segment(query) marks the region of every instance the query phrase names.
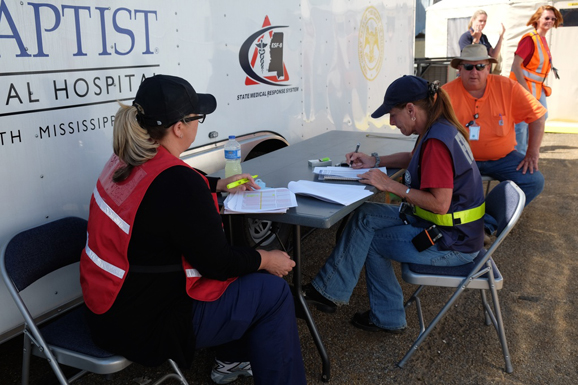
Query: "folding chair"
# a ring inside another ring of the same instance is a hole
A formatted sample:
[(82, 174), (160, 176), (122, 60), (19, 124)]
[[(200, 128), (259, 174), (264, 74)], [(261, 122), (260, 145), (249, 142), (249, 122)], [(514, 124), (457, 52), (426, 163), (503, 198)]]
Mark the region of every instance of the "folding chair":
[[(16, 234), (1, 250), (0, 259), (1, 276), (24, 319), (24, 336), (22, 378), (22, 385), (28, 385), (31, 354), (47, 359), (51, 367), (61, 384), (68, 384), (88, 372), (109, 375), (125, 368), (132, 363), (125, 358), (111, 353), (96, 346), (92, 340), (84, 317), (85, 305), (78, 306), (39, 325), (29, 310), (20, 293), (35, 282), (50, 273), (68, 265), (78, 262), (86, 242), (87, 220), (75, 217), (66, 217)], [(178, 379), (184, 385), (188, 383), (175, 363), (169, 359), (170, 364), (176, 373), (169, 373), (154, 383), (158, 384), (169, 378)], [(79, 369), (80, 372), (67, 379), (59, 365), (64, 365)]]
[[(402, 263), (402, 280), (419, 286), (405, 304), (406, 309), (411, 303), (415, 302), (420, 326), (420, 334), (412, 346), (397, 365), (402, 368), (428, 335), (466, 289), (481, 289), (481, 297), (487, 326), (493, 324), (500, 340), (505, 361), (506, 372), (510, 374), (513, 370), (507, 344), (497, 291), (502, 288), (503, 278), (493, 260), (492, 255), (517, 222), (522, 212), (525, 202), (525, 195), (519, 187), (512, 181), (502, 181), (486, 196), (486, 211), (498, 221), (497, 237), (488, 250), (482, 249), (476, 259), (469, 264), (452, 267), (441, 267), (406, 263)], [(419, 295), (426, 286), (451, 287), (456, 289), (437, 315), (426, 328), (424, 321)], [(494, 309), (488, 303), (485, 290), (490, 290)]]

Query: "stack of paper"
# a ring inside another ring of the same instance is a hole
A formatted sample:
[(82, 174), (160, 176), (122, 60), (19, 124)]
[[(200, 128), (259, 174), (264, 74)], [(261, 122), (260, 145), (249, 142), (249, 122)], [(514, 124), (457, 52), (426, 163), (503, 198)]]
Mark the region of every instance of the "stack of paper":
[(330, 184), (301, 180), (296, 182), (294, 181), (290, 182), (288, 188), (294, 193), (309, 196), (329, 202), (334, 203), (341, 204), (346, 206), (364, 198), (371, 196), (372, 192), (365, 189), (365, 186), (350, 185), (344, 184)]
[[(346, 167), (315, 167), (313, 171), (316, 174), (320, 176), (320, 180), (358, 180), (362, 178), (356, 176), (371, 170), (371, 168), (357, 169), (350, 168)], [(386, 167), (380, 167), (379, 170), (387, 174), (387, 170)]]
[(250, 191), (246, 191), (228, 195), (224, 202), (224, 214), (247, 213), (285, 213), (288, 208), (297, 206), (295, 194), (286, 188), (269, 188), (267, 189)]

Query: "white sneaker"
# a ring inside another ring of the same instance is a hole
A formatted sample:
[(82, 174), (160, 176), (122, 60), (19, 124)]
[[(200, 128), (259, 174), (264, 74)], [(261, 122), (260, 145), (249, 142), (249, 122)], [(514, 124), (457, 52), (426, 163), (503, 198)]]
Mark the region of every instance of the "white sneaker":
[(212, 370), (211, 375), (211, 379), (217, 384), (227, 384), (236, 380), (240, 376), (253, 376), (250, 362), (226, 362), (215, 359), (215, 364)]

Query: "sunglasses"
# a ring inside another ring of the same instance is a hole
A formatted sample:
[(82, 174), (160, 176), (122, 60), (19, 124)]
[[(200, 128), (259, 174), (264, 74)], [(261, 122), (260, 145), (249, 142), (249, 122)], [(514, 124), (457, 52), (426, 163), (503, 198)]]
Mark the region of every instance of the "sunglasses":
[(484, 69), (488, 64), (462, 64), (463, 69), (467, 71), (470, 71), (474, 69), (472, 68), (476, 68), (477, 71), (483, 71)]
[(544, 17), (545, 22), (546, 21), (551, 21), (549, 20), (555, 21), (558, 19), (554, 17)]

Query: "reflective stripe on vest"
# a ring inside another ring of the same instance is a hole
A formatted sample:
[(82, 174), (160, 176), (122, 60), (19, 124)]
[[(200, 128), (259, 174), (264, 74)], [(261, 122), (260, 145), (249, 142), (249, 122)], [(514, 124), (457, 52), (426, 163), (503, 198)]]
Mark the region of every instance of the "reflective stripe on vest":
[(101, 211), (111, 219), (127, 236), (130, 232), (130, 225), (119, 216), (103, 199), (98, 191), (98, 188), (95, 186), (93, 193), (96, 202)]
[[(540, 99), (542, 88), (548, 88), (544, 83), (551, 68), (551, 62), (546, 48), (541, 38), (536, 30), (524, 34), (522, 40), (528, 36), (532, 39), (534, 46), (534, 52), (529, 63), (525, 66), (522, 65), (521, 69), (528, 88), (532, 95), (538, 99)], [(512, 70), (509, 77), (513, 80), (518, 80)], [(550, 95), (548, 91), (546, 95)]]
[(89, 234), (87, 232), (87, 240), (85, 248), (86, 253), (88, 256), (95, 264), (97, 266), (103, 270), (121, 279), (123, 279), (125, 272), (126, 271), (122, 269), (101, 259), (97, 254), (92, 251), (88, 245)]
[(474, 208), (452, 213), (442, 214), (436, 214), (426, 210), (422, 209), (418, 206), (414, 206), (414, 214), (419, 217), (440, 226), (445, 226), (450, 227), (473, 222), (482, 218), (485, 213), (485, 202), (479, 206)]
[(186, 276), (190, 278), (195, 277), (202, 277), (202, 276), (197, 269), (191, 268), (187, 268), (186, 270), (185, 268)]

